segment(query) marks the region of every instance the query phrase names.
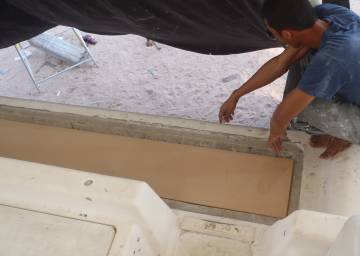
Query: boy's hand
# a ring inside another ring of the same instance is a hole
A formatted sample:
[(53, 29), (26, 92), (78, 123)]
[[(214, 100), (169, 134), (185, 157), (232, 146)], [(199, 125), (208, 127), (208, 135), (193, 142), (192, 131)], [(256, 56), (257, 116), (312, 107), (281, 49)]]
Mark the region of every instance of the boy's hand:
[(270, 134), (269, 137), (268, 141), (273, 150), (277, 153), (281, 152), (283, 148), (282, 147), (282, 142), (285, 137), (286, 139), (286, 130), (285, 130), (281, 127), (273, 120), (271, 120)]
[(310, 95), (299, 89), (295, 88), (285, 97), (281, 103), (277, 108), (274, 113), (271, 120), (270, 131), (269, 142), (274, 151), (278, 153), (282, 150), (282, 140), (286, 134), (286, 130), (291, 120), (304, 110), (315, 98), (314, 96)]
[(224, 102), (220, 109), (219, 114), (219, 122), (222, 123), (227, 123), (234, 119), (233, 118), (234, 113), (237, 103), (237, 99), (236, 99), (232, 96), (230, 96), (227, 101)]

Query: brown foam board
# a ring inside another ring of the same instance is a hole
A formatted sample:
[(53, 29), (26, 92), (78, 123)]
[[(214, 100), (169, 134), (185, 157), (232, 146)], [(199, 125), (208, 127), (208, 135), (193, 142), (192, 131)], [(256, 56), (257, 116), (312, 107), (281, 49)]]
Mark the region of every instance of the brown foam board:
[(280, 218), (287, 215), (293, 170), (293, 160), (281, 158), (235, 152), (171, 143), (89, 132), (24, 123), (0, 120), (0, 155), (11, 158), (94, 172), (109, 175), (146, 181), (161, 197), (196, 204)]

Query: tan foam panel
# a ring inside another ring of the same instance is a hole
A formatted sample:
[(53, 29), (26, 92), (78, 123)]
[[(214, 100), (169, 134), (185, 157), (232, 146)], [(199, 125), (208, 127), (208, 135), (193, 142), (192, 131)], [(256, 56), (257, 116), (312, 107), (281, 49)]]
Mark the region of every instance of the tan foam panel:
[(7, 157), (65, 167), (69, 168), (146, 181), (161, 197), (196, 204), (274, 217), (283, 217), (287, 215), (288, 206), (293, 170), (293, 160), (206, 148), (133, 138), (38, 125), (0, 120), (0, 155)]

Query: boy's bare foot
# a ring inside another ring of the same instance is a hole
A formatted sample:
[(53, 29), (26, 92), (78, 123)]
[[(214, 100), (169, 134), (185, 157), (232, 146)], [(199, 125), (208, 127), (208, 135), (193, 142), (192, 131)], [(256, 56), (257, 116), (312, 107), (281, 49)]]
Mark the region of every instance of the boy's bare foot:
[(331, 136), (329, 135), (312, 135), (310, 139), (310, 145), (315, 148), (326, 148), (329, 143)]
[(326, 148), (326, 149), (320, 156), (320, 158), (327, 159), (331, 158), (335, 156), (339, 153), (343, 151), (344, 151), (351, 146), (351, 143), (345, 140), (340, 139), (329, 135), (313, 135), (310, 140), (310, 144), (312, 147), (319, 148)]

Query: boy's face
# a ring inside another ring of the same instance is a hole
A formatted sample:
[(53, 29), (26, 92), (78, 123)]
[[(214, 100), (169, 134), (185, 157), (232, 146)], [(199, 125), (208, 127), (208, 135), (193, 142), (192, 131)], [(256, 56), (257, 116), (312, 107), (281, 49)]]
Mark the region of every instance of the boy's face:
[(280, 32), (271, 27), (266, 23), (267, 29), (273, 36), (275, 38), (282, 44), (285, 45), (289, 45), (293, 47), (297, 48), (301, 46), (300, 42), (297, 39), (297, 34), (295, 31), (289, 30), (284, 30), (280, 31)]
[(273, 38), (277, 39), (280, 43), (285, 45), (288, 44), (284, 38), (282, 38), (281, 33), (280, 33), (268, 25), (267, 24), (267, 29), (268, 33), (272, 35)]

